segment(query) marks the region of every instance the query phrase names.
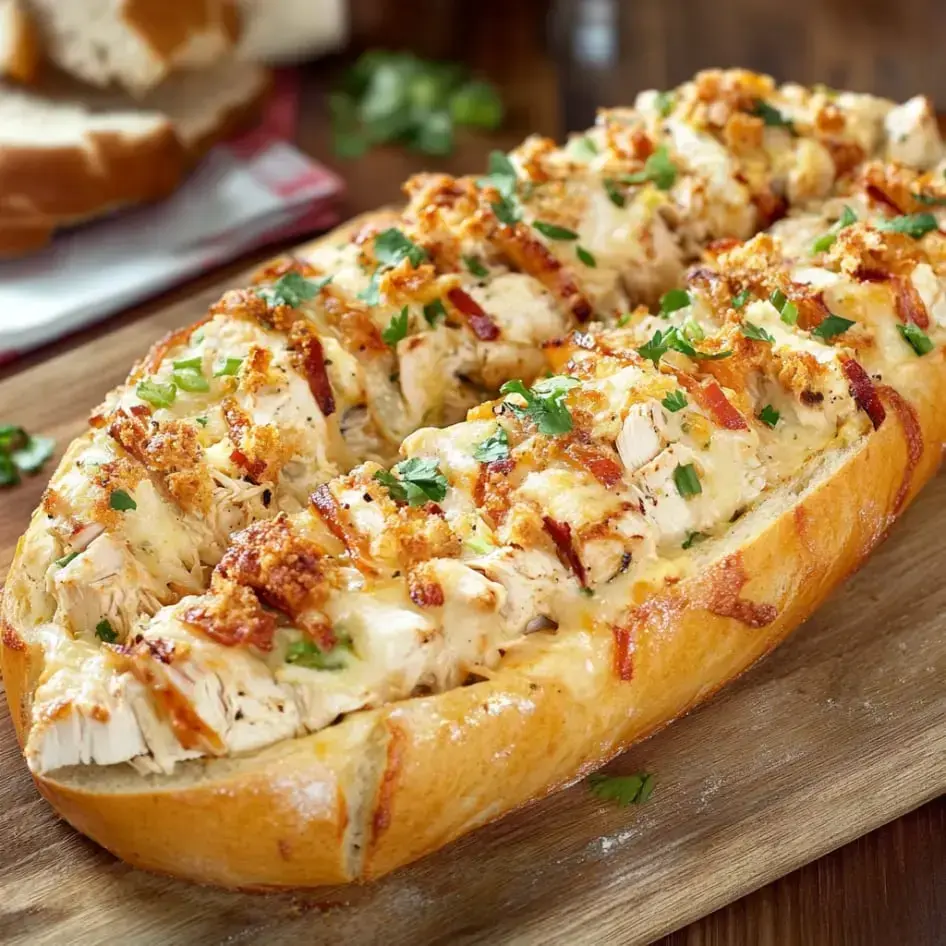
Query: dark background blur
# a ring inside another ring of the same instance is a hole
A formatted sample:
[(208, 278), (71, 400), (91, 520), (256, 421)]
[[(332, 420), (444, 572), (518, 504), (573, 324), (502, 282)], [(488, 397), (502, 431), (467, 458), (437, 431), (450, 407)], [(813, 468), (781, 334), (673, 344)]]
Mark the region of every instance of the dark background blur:
[[(869, 92), (901, 100), (921, 91), (931, 96), (941, 109), (946, 101), (946, 0), (552, 0), (476, 0), (464, 3), (459, 0), (353, 0), (356, 45), (412, 48), (422, 54), (467, 60), (506, 88), (521, 89), (521, 98), (536, 108), (536, 84), (553, 82), (559, 92), (562, 124), (574, 128), (590, 122), (595, 105), (628, 104), (639, 89), (676, 85), (703, 67), (742, 66), (773, 74), (776, 78)], [(553, 134), (556, 127), (534, 127)], [(540, 111), (539, 121), (551, 119)]]

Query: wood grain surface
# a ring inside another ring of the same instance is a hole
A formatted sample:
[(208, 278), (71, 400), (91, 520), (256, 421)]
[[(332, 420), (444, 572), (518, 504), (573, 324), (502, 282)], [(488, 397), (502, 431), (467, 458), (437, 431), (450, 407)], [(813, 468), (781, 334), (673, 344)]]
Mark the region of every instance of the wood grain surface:
[[(710, 704), (617, 761), (612, 771), (652, 769), (659, 780), (653, 800), (645, 807), (619, 811), (594, 800), (581, 785), (480, 832), (372, 888), (263, 897), (202, 889), (130, 870), (59, 822), (33, 788), (19, 757), (5, 708), (0, 713), (0, 943), (272, 943), (345, 941), (359, 943), (636, 942), (659, 937), (714, 909), (722, 908), (661, 940), (662, 946), (933, 946), (946, 941), (946, 800), (935, 801), (781, 878), (788, 871), (915, 807), (943, 791), (946, 729), (942, 697), (946, 655), (942, 619), (946, 597), (938, 564), (946, 551), (940, 510), (946, 495), (946, 479), (935, 480), (867, 567), (779, 651)], [(0, 415), (56, 437), (61, 449), (82, 428), (87, 411), (162, 331), (193, 319), (251, 261), (245, 260), (0, 371)], [(558, 102), (552, 66), (535, 51), (516, 64), (515, 123), (494, 141), (462, 140), (457, 154), (440, 166), (457, 172), (482, 167), (489, 147), (511, 145), (526, 127), (558, 134)], [(395, 200), (400, 180), (429, 161), (397, 151), (379, 151), (340, 169), (350, 183), (346, 211), (353, 213)], [(330, 65), (308, 69), (303, 89), (300, 145), (332, 164), (323, 118)], [(44, 485), (41, 476), (0, 495), (0, 575)]]

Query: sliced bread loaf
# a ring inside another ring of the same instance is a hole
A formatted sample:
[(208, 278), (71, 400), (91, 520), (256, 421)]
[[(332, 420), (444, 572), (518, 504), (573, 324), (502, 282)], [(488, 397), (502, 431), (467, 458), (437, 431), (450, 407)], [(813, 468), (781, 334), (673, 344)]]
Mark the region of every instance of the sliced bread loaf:
[(39, 43), (34, 23), (20, 0), (0, 0), (0, 76), (6, 76), (19, 82), (28, 83), (35, 81), (38, 73), (40, 58)]
[(139, 97), (178, 69), (201, 68), (214, 63), (231, 51), (239, 35), (239, 15), (234, 0), (19, 0), (27, 5), (39, 31), (43, 52), (52, 63), (65, 72), (96, 86), (118, 85)]
[(268, 85), (268, 73), (262, 68), (228, 61), (205, 71), (176, 75), (139, 102), (119, 94), (90, 89), (60, 76), (48, 76), (41, 88), (28, 89), (0, 82), (0, 255), (9, 256), (31, 251), (47, 241), (53, 230), (100, 216), (122, 206), (156, 200), (174, 191), (190, 166), (212, 145), (256, 116)]

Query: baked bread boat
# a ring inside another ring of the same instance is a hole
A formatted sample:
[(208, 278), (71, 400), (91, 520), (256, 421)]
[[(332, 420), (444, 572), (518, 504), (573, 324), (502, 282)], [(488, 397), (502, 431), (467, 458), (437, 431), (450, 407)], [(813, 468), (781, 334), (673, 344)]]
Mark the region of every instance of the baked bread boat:
[(227, 886), (315, 885), (376, 877), (580, 776), (700, 702), (775, 646), (866, 556), (939, 463), (944, 437), (946, 262), (937, 218), (946, 202), (941, 143), (925, 99), (898, 106), (869, 97), (781, 87), (747, 72), (712, 73), (667, 94), (647, 93), (562, 149), (539, 139), (494, 160), (485, 179), (416, 178), (405, 211), (361, 219), (262, 271), (253, 287), (228, 293), (201, 322), (161, 341), (93, 415), (90, 430), (71, 446), (19, 546), (3, 598), (3, 671), (18, 736), (39, 789), (72, 824), (132, 864)]

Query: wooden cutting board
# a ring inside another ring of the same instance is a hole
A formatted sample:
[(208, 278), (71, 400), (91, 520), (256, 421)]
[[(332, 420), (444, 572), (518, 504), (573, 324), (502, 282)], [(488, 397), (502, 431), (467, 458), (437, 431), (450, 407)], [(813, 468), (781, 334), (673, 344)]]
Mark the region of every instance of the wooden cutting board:
[[(370, 887), (263, 896), (201, 888), (129, 869), (58, 821), (34, 789), (18, 751), (5, 707), (0, 712), (0, 942), (54, 944), (124, 940), (140, 944), (289, 943), (402, 944), (435, 943), (642, 943), (668, 932), (910, 810), (946, 790), (946, 723), (942, 683), (946, 676), (946, 587), (941, 564), (946, 554), (946, 477), (932, 483), (867, 566), (780, 649), (709, 704), (616, 760), (611, 772), (655, 772), (658, 786), (648, 804), (623, 810), (596, 800), (583, 783), (505, 819)], [(194, 320), (227, 283), (199, 291), (189, 302), (159, 307), (148, 316), (97, 336), (0, 382), (0, 414), (55, 438), (62, 449), (82, 428), (87, 412), (162, 332)], [(0, 495), (0, 569), (4, 571), (43, 486), (41, 477)]]

